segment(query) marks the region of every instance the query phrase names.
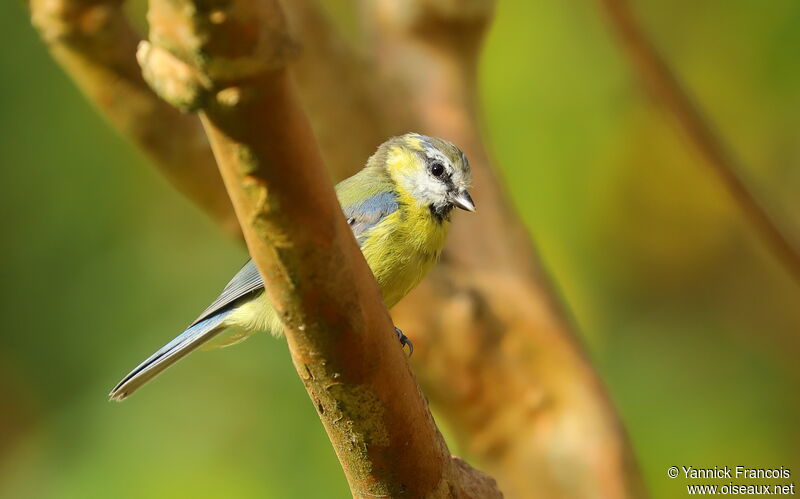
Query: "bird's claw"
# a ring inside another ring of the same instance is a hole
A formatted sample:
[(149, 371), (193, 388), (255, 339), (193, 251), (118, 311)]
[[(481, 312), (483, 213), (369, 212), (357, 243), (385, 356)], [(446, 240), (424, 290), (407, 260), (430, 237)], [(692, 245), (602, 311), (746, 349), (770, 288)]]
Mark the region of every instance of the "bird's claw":
[(409, 357), (413, 355), (414, 347), (412, 342), (399, 328), (395, 327), (395, 332), (401, 344), (401, 349), (408, 345), (409, 349)]

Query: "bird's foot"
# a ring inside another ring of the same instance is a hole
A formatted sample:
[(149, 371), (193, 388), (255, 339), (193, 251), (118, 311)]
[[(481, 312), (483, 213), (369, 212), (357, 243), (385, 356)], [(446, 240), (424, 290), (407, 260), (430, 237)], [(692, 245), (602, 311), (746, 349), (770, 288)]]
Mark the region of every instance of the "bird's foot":
[(395, 327), (395, 331), (403, 349), (407, 345), (409, 348), (409, 358), (413, 353), (414, 349), (413, 344), (411, 341), (399, 328)]

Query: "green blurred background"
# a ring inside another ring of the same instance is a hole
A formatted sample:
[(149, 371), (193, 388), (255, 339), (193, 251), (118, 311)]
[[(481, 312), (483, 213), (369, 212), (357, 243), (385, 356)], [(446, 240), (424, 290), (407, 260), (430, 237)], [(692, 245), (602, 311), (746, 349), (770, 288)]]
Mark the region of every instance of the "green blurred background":
[[(349, 497), (343, 475), (282, 343), (261, 334), (242, 347), (193, 356), (123, 405), (107, 402), (105, 395), (122, 374), (174, 334), (212, 298), (247, 256), (223, 235), (103, 122), (49, 57), (18, 2), (0, 2), (0, 19), (5, 47), (0, 53), (0, 202), (2, 230), (0, 282), (0, 496), (12, 498)], [(542, 257), (575, 314), (585, 341), (621, 412), (653, 497), (682, 497), (684, 481), (665, 478), (668, 465), (785, 466), (800, 474), (800, 288), (752, 236), (725, 192), (663, 113), (654, 107), (636, 85), (593, 2), (502, 0), (487, 42), (481, 73), (487, 133), (519, 210), (541, 249)], [(649, 30), (749, 169), (748, 173), (782, 215), (800, 232), (800, 168), (800, 3), (796, 0), (639, 1), (634, 3)], [(331, 4), (347, 20), (347, 0)]]

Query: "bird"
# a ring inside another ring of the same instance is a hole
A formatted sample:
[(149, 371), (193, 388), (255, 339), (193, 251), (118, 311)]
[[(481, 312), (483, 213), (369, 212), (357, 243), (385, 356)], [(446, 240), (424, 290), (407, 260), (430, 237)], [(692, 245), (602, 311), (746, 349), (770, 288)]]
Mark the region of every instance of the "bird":
[[(473, 213), (476, 208), (468, 190), (471, 182), (470, 165), (464, 153), (450, 141), (415, 133), (390, 138), (381, 144), (359, 172), (337, 184), (335, 190), (347, 222), (376, 280), (386, 307), (391, 308), (418, 284), (438, 259), (444, 246), (454, 207)], [(278, 316), (264, 293), (264, 283), (254, 262), (250, 259), (224, 288), (219, 296), (180, 334), (138, 365), (113, 388), (109, 395), (111, 400), (121, 401), (176, 362), (200, 346), (223, 347), (241, 342), (255, 332), (265, 331), (280, 337), (283, 329)], [(399, 329), (394, 328), (402, 347), (408, 346), (413, 354), (413, 345)]]

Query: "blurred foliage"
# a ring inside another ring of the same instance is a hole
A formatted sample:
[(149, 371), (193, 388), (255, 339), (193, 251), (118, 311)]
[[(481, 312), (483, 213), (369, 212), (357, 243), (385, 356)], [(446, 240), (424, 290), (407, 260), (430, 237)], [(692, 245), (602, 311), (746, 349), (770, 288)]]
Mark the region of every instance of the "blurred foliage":
[[(334, 455), (281, 342), (260, 335), (243, 346), (194, 356), (122, 405), (107, 402), (104, 395), (125, 371), (178, 332), (215, 294), (246, 257), (242, 249), (225, 238), (101, 120), (52, 61), (30, 26), (21, 3), (1, 2), (0, 19), (8, 48), (0, 52), (0, 205), (4, 238), (0, 250), (0, 312), (4, 319), (0, 340), (0, 496), (12, 498), (348, 497), (348, 491)], [(593, 356), (623, 416), (654, 497), (677, 497), (684, 482), (665, 477), (668, 465), (783, 465), (800, 474), (800, 369), (796, 360), (800, 349), (800, 290), (753, 236), (723, 190), (667, 118), (640, 91), (592, 2), (503, 0), (487, 42), (481, 73), (487, 132), (514, 199), (565, 299), (569, 302)], [(800, 228), (800, 143), (796, 134), (800, 127), (800, 4), (795, 0), (714, 0), (706, 2), (644, 0), (635, 3), (647, 27), (743, 161), (757, 185), (794, 225)], [(347, 26), (356, 26), (344, 0), (331, 4)], [(131, 11), (144, 12), (139, 1)]]

